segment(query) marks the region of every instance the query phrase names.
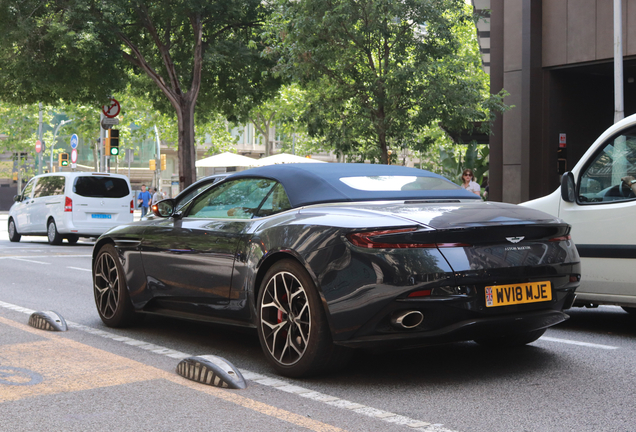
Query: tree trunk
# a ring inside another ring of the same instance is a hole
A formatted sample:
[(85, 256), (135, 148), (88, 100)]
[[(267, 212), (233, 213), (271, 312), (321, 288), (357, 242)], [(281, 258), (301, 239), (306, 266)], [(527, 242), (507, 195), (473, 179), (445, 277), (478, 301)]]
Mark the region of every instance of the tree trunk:
[(178, 128), (178, 147), (179, 169), (179, 180), (180, 190), (184, 189), (188, 186), (196, 181), (196, 170), (195, 166), (196, 160), (196, 149), (194, 127), (194, 110), (195, 102), (182, 97), (180, 101), (180, 106), (177, 110)]

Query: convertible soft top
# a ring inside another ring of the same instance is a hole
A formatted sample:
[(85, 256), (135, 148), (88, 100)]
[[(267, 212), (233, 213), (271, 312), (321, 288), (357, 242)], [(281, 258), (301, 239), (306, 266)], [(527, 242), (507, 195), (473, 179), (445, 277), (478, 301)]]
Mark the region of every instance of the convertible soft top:
[[(293, 208), (314, 204), (337, 202), (375, 201), (390, 200), (463, 199), (481, 199), (477, 195), (462, 188), (439, 175), (420, 169), (389, 165), (353, 163), (297, 163), (264, 166), (241, 171), (229, 176), (227, 180), (249, 177), (262, 177), (276, 180), (282, 184)], [(396, 190), (382, 190), (391, 188), (387, 183), (402, 185)]]

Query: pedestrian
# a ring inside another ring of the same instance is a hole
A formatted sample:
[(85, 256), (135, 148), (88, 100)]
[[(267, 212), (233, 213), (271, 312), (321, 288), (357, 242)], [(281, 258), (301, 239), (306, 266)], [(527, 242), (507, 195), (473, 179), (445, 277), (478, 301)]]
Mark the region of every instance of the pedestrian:
[(152, 199), (152, 205), (153, 205), (160, 201), (164, 199), (162, 192), (155, 187), (153, 190), (154, 190), (154, 193)]
[(142, 185), (141, 187), (141, 191), (138, 195), (138, 203), (141, 209), (141, 217), (143, 217), (147, 214), (149, 207), (149, 205), (152, 199), (152, 194), (151, 196), (150, 192), (146, 191), (146, 185)]
[(480, 194), (481, 190), (479, 184), (474, 181), (474, 177), (472, 169), (463, 169), (462, 180), (463, 182), (461, 186), (465, 189), (476, 194), (476, 195), (481, 196)]

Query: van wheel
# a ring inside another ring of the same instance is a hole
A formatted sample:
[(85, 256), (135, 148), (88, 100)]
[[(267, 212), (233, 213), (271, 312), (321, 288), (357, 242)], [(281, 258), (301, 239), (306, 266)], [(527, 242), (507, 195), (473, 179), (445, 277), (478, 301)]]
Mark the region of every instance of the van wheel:
[(75, 244), (78, 242), (79, 236), (77, 235), (70, 235), (66, 237), (67, 242), (70, 244)]
[(54, 245), (60, 245), (62, 242), (63, 238), (59, 233), (57, 230), (56, 225), (53, 219), (51, 219), (48, 224), (47, 227), (47, 232), (48, 240), (49, 244)]
[(12, 242), (19, 242), (21, 238), (21, 236), (18, 232), (13, 219), (11, 218), (10, 218), (8, 223), (8, 227), (9, 239)]

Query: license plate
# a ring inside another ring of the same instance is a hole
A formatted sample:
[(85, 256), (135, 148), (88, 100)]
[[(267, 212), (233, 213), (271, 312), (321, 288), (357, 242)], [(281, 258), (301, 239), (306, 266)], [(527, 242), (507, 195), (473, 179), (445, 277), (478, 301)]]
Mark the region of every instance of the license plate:
[(111, 219), (111, 215), (109, 214), (93, 214), (90, 216), (94, 219)]
[(488, 286), (485, 288), (486, 306), (491, 307), (549, 301), (552, 300), (551, 281), (543, 281), (541, 282), (532, 282), (519, 284), (509, 285)]

